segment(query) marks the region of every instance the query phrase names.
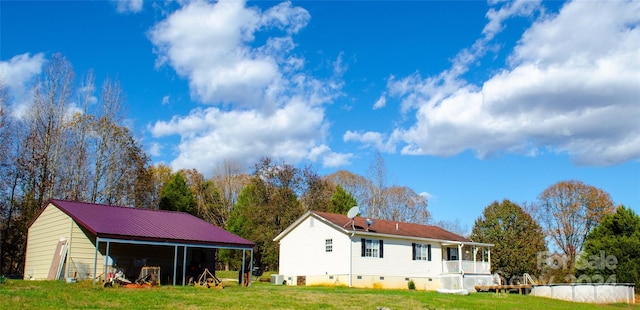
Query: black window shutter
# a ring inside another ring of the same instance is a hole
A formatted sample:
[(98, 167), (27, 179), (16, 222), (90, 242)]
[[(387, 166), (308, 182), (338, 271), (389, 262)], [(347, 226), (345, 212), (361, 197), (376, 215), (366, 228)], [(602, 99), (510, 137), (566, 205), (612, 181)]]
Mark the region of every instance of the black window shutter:
[(427, 246), (427, 251), (428, 261), (431, 261), (432, 260), (431, 253), (431, 246), (429, 243)]
[(416, 243), (412, 243), (412, 260), (416, 260)]
[(366, 242), (366, 241), (363, 237), (361, 240), (361, 256), (363, 257), (365, 256)]
[(379, 240), (379, 250), (380, 256), (378, 257), (383, 258), (383, 240)]

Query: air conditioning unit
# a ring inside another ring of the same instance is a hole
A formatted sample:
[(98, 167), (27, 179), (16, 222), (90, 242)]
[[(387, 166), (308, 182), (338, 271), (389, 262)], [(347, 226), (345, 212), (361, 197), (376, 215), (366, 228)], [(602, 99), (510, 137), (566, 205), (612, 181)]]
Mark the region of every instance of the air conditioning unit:
[(271, 284), (276, 285), (282, 285), (284, 281), (284, 275), (276, 274), (272, 274), (271, 277)]

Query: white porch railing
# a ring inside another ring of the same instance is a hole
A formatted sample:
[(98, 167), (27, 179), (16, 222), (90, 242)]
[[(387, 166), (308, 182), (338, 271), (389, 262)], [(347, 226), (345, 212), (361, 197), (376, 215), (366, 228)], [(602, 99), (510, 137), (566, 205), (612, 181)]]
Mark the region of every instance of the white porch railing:
[[(487, 274), (491, 274), (490, 265), (488, 262), (474, 261), (462, 260), (462, 270), (464, 273)], [(454, 273), (460, 273), (460, 261), (456, 260), (454, 261), (442, 261), (443, 265), (443, 274)]]

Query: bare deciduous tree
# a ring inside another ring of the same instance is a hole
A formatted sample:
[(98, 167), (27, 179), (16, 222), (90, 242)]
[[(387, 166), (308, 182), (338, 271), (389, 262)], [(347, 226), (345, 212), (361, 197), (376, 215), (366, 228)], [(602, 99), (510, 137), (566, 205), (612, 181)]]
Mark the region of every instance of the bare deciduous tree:
[(588, 233), (599, 223), (604, 216), (615, 211), (614, 205), (608, 193), (598, 188), (587, 185), (580, 181), (570, 180), (572, 181), (562, 181), (552, 185), (539, 194), (538, 217), (541, 225), (554, 244), (568, 257), (569, 269), (573, 266), (577, 255), (582, 249)]
[(386, 204), (380, 210), (381, 216), (380, 218), (389, 220), (425, 224), (430, 220), (430, 214), (427, 208), (427, 199), (423, 196), (416, 193), (411, 189), (407, 187), (397, 186), (393, 186), (383, 190)]
[(216, 220), (215, 223), (221, 227), (226, 227), (228, 219), (237, 201), (239, 195), (242, 190), (250, 181), (251, 177), (243, 171), (242, 166), (237, 162), (231, 159), (227, 159), (220, 163), (217, 167), (214, 175), (211, 179), (218, 190), (219, 190), (221, 201), (219, 208), (214, 211)]
[(370, 216), (383, 219), (385, 216), (384, 210), (388, 204), (384, 191), (386, 187), (387, 175), (386, 165), (382, 156), (379, 152), (376, 152), (375, 156), (370, 164), (368, 172), (370, 176), (371, 184), (370, 192), (371, 194), (368, 202), (369, 212)]

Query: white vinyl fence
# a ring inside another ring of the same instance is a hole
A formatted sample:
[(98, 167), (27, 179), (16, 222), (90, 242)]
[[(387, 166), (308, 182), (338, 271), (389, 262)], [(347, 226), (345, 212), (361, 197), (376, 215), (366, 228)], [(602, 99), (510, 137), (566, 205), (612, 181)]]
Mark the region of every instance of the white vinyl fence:
[(581, 283), (573, 284), (556, 284), (534, 285), (531, 291), (530, 295), (570, 301), (576, 302), (599, 303), (626, 303), (633, 304), (635, 301), (635, 284), (603, 284)]

